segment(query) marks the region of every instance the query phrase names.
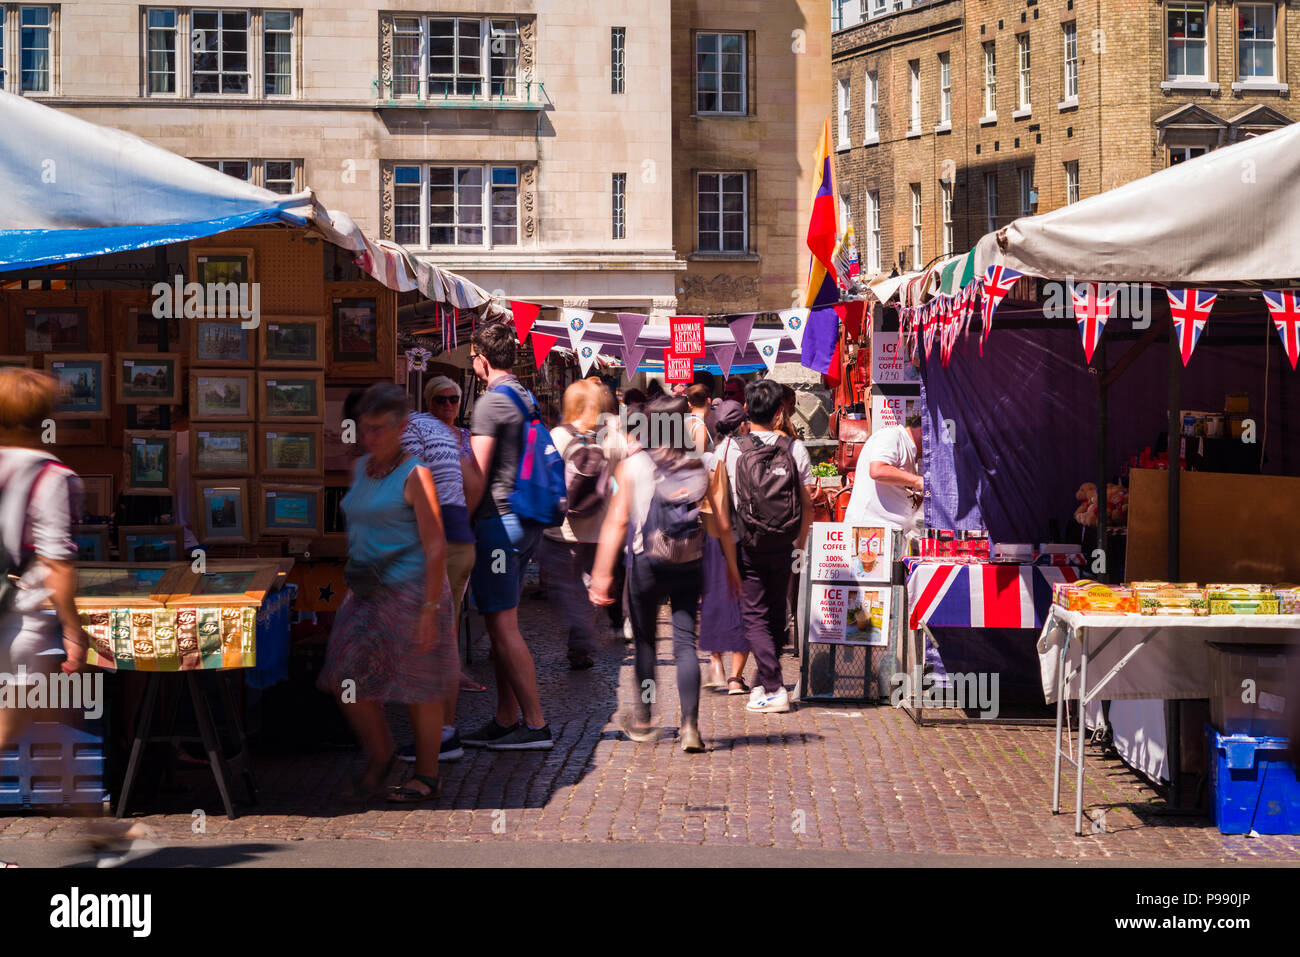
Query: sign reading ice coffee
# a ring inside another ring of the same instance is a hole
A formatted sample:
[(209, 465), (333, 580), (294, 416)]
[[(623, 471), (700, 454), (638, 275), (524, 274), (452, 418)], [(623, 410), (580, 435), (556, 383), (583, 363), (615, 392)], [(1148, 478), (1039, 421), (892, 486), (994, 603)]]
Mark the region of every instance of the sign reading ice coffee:
[(890, 582), (891, 537), (887, 528), (880, 526), (855, 526), (839, 523), (814, 523), (811, 528), (809, 552), (809, 579), (815, 582)]

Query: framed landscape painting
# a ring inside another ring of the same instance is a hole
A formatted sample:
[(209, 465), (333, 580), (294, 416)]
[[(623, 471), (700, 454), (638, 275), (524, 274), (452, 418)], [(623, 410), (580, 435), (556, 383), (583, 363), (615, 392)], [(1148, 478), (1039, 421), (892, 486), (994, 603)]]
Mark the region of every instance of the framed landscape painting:
[(236, 423), (205, 426), (197, 425), (189, 430), (190, 455), (189, 460), (190, 474), (196, 477), (251, 476), (254, 471), (254, 425)]
[(324, 411), (324, 373), (309, 373), (287, 370), (282, 372), (262, 372), (258, 376), (259, 417), (265, 428), (273, 423), (290, 422), (322, 423)]
[(145, 495), (173, 495), (176, 489), (176, 433), (169, 431), (125, 430), (124, 435), (124, 492)]
[(71, 537), (77, 548), (78, 552), (75, 560), (81, 562), (105, 562), (109, 560), (109, 525), (72, 525), (71, 530)]
[(324, 360), (322, 333), (324, 324), (322, 319), (314, 317), (263, 317), (258, 337), (260, 366), (268, 368), (299, 368), (324, 369)]
[(105, 382), (108, 365), (107, 354), (81, 353), (70, 353), (63, 355), (46, 355), (44, 359), (45, 367), (56, 380), (59, 392), (55, 407), (56, 416), (69, 419), (108, 419), (110, 415)]
[(36, 353), (59, 352), (84, 352), (90, 349), (91, 331), (90, 326), (91, 320), (89, 307), (84, 305), (44, 306), (28, 307), (23, 310), (24, 322), (23, 326), (25, 351)]
[(117, 355), (115, 363), (117, 374), (117, 402), (127, 405), (177, 405), (181, 403), (181, 353), (124, 352)]
[(254, 399), (253, 395), (254, 375), (253, 371), (197, 369), (190, 372), (190, 418), (192, 422), (209, 421), (250, 421), (254, 416)]
[(322, 488), (267, 484), (261, 486), (259, 498), (259, 528), (261, 535), (269, 537), (296, 537), (313, 538), (322, 535), (323, 493)]
[(396, 299), (391, 291), (370, 283), (329, 283), (325, 285), (331, 311), (329, 372), (337, 376), (374, 379), (389, 379), (393, 378), (396, 355)]
[(224, 480), (220, 479), (196, 481), (193, 512), (196, 537), (204, 544), (252, 544), (253, 536), (250, 522), (249, 483), (246, 479)]
[(192, 243), (189, 248), (189, 281), (196, 282), (205, 287), (209, 284), (242, 284), (256, 281), (254, 266), (255, 260), (254, 250), (250, 248), (197, 248)]
[(118, 528), (118, 537), (121, 560), (128, 562), (174, 562), (186, 559), (183, 528), (177, 524), (156, 526), (123, 526)]
[(264, 475), (307, 476), (319, 477), (323, 467), (323, 430), (321, 426), (294, 427), (284, 426), (266, 430), (263, 435), (263, 448), (259, 473)]
[(238, 319), (224, 319), (202, 318), (192, 321), (194, 326), (190, 338), (190, 361), (194, 364), (219, 364), (229, 367), (250, 367), (254, 364), (255, 350), (253, 343), (253, 330), (244, 328)]

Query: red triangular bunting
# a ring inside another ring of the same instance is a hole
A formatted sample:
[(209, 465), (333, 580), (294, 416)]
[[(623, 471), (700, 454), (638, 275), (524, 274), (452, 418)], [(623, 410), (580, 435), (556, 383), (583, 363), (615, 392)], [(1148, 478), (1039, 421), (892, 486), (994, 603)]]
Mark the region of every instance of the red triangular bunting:
[(537, 369), (540, 369), (548, 354), (558, 341), (558, 336), (550, 335), (539, 332), (533, 332), (531, 339)]
[(540, 311), (541, 306), (532, 303), (510, 300), (509, 304), (514, 321), (517, 336), (520, 342), (527, 338), (532, 326)]

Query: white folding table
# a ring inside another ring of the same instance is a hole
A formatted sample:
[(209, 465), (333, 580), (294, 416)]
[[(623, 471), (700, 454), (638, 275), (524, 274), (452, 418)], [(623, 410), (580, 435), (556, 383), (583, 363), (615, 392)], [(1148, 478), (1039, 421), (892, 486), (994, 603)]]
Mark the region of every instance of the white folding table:
[[(1210, 697), (1210, 668), (1206, 642), (1300, 644), (1300, 615), (1255, 615), (1179, 616), (1086, 614), (1053, 606), (1040, 635), (1038, 649), (1046, 702), (1057, 704), (1052, 806), (1053, 814), (1060, 812), (1060, 773), (1063, 759), (1076, 769), (1075, 834), (1082, 834), (1085, 723), (1082, 719), (1083, 711), (1093, 699), (1198, 699)], [(1073, 758), (1062, 751), (1066, 697), (1081, 700), (1077, 750)], [(1105, 673), (1089, 688), (1087, 678), (1090, 663)], [(1077, 691), (1070, 691), (1075, 673), (1078, 677)]]

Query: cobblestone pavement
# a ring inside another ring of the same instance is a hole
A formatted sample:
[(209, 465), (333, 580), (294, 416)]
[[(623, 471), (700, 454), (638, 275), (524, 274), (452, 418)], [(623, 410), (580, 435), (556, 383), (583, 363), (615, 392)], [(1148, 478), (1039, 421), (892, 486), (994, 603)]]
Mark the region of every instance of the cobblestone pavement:
[[(568, 670), (562, 633), (547, 604), (525, 599), (520, 618), (537, 660), (544, 706), (558, 742), (552, 752), (498, 753), (468, 750), (461, 762), (443, 766), (444, 796), (427, 807), (351, 806), (337, 798), (361, 763), (358, 751), (260, 756), (257, 766), (262, 802), (234, 821), (226, 820), (207, 772), (185, 772), (195, 791), (154, 797), (143, 819), (167, 841), (259, 841), (341, 839), (498, 842), (505, 841), (659, 842), (864, 851), (885, 854), (966, 855), (1079, 860), (1300, 862), (1300, 836), (1228, 837), (1204, 818), (1162, 815), (1163, 802), (1120, 762), (1090, 755), (1085, 786), (1086, 807), (1094, 820), (1104, 811), (1104, 832), (1073, 836), (1073, 813), (1050, 814), (1052, 728), (971, 724), (916, 728), (903, 712), (889, 707), (833, 707), (805, 704), (786, 715), (749, 714), (743, 697), (704, 692), (700, 722), (708, 753), (687, 755), (678, 749), (676, 697), (668, 639), (659, 644), (662, 737), (654, 744), (634, 744), (617, 731), (619, 706), (632, 695), (631, 651), (620, 638), (601, 647), (596, 668), (579, 673)], [(27, 813), (0, 817), (0, 858), (6, 839), (73, 839), (84, 825), (80, 820)], [(460, 724), (473, 727), (491, 715), (492, 692), (461, 695)], [(491, 684), (485, 639), (476, 644), (471, 673)], [(192, 809), (206, 809), (206, 834), (194, 834)], [(787, 684), (794, 686), (799, 662), (783, 658)]]

